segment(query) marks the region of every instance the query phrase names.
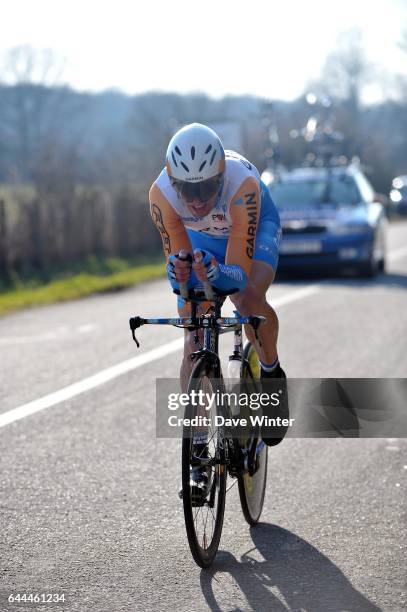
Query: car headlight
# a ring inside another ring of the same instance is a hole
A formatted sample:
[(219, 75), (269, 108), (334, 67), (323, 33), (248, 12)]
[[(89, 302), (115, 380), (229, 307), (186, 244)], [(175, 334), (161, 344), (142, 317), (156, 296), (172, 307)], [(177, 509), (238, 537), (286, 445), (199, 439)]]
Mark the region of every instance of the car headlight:
[(393, 203), (398, 203), (402, 200), (402, 196), (400, 192), (397, 190), (395, 189), (390, 192), (390, 198)]

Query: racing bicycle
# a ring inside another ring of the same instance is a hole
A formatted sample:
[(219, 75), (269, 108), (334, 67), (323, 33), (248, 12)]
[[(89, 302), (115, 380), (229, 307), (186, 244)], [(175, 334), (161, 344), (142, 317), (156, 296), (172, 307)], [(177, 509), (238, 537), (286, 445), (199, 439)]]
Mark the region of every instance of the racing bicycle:
[[(262, 511), (265, 493), (267, 472), (267, 447), (261, 439), (259, 426), (251, 425), (244, 429), (235, 426), (233, 416), (249, 412), (250, 408), (237, 406), (231, 402), (215, 400), (211, 406), (198, 405), (190, 401), (185, 409), (182, 444), (182, 488), (179, 493), (182, 498), (186, 530), (190, 549), (195, 562), (202, 568), (209, 567), (215, 558), (219, 545), (223, 524), (226, 494), (237, 481), (242, 511), (247, 523), (252, 526), (258, 522)], [(257, 354), (252, 344), (247, 342), (243, 348), (242, 337), (242, 325), (247, 324), (252, 327), (257, 338), (257, 330), (266, 319), (260, 315), (241, 316), (236, 310), (233, 317), (223, 317), (220, 312), (227, 295), (215, 295), (206, 286), (204, 292), (190, 291), (187, 296), (191, 306), (191, 317), (173, 318), (143, 318), (139, 316), (131, 317), (129, 322), (134, 341), (139, 345), (134, 331), (147, 324), (170, 325), (194, 332), (197, 350), (190, 355), (193, 365), (187, 391), (190, 398), (201, 391), (207, 394), (209, 390), (214, 398), (228, 398), (219, 355), (219, 336), (228, 332), (234, 332), (233, 358), (240, 362), (239, 391), (250, 394), (259, 390), (260, 369)], [(191, 423), (198, 423), (204, 410), (209, 424), (205, 427)], [(203, 474), (204, 478), (197, 482), (196, 474)], [(228, 477), (233, 479), (228, 487)]]

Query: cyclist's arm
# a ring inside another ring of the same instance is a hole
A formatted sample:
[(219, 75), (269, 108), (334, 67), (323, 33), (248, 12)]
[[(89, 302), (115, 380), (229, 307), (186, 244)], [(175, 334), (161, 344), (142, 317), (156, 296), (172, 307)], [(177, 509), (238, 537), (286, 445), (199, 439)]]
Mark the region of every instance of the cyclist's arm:
[(217, 289), (228, 292), (244, 290), (250, 273), (255, 244), (256, 235), (260, 204), (260, 188), (255, 178), (249, 177), (242, 184), (232, 199), (230, 211), (231, 211), (232, 224), (228, 242), (225, 260), (225, 264), (215, 264), (211, 267), (210, 262), (203, 261), (207, 268), (207, 275), (209, 280)]
[(260, 188), (257, 180), (253, 177), (249, 177), (241, 185), (232, 200), (230, 211), (232, 222), (225, 260), (226, 265), (239, 266), (249, 278), (254, 252), (257, 228), (260, 211)]
[(160, 233), (162, 240), (164, 252), (167, 258), (172, 254), (175, 254), (184, 249), (188, 252), (192, 252), (192, 247), (183, 223), (182, 221), (156, 184), (154, 183), (151, 188), (149, 193), (150, 213), (153, 221)]

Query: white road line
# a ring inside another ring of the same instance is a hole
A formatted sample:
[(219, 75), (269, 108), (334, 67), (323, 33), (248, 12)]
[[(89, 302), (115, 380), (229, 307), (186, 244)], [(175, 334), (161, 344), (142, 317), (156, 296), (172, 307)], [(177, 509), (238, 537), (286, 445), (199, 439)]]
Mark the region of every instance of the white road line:
[[(0, 415), (0, 428), (50, 407), (54, 406), (62, 402), (88, 391), (146, 364), (152, 362), (172, 353), (182, 349), (184, 342), (183, 338), (180, 338), (101, 371), (90, 377), (84, 379), (48, 395), (15, 408)], [(318, 292), (322, 289), (318, 284), (313, 284), (291, 292), (272, 301), (273, 307), (279, 307), (305, 298)]]
[(48, 395), (18, 407), (0, 415), (0, 428), (40, 411), (53, 406), (99, 386), (124, 374), (179, 350), (183, 347), (183, 338), (179, 338), (173, 341), (101, 371), (96, 374)]
[(402, 247), (400, 248), (395, 250), (390, 253), (389, 253), (387, 257), (388, 261), (392, 262), (402, 258), (407, 255), (407, 247)]

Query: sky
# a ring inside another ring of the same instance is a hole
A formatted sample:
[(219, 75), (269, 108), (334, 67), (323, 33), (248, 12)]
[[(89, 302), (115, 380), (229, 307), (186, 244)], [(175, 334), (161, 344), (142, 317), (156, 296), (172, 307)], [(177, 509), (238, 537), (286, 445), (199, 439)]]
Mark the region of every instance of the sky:
[[(184, 92), (201, 91), (215, 97), (231, 94), (251, 94), (274, 99), (294, 99), (303, 93), (309, 81), (318, 77), (327, 54), (334, 50), (340, 33), (356, 26), (361, 29), (368, 59), (377, 64), (378, 70), (407, 74), (407, 55), (396, 47), (403, 29), (407, 29), (407, 0), (376, 0), (370, 3), (365, 0), (220, 0), (117, 0), (113, 1), (97, 0), (0, 0), (3, 26), (0, 41), (0, 62), (8, 49), (25, 43), (39, 49), (49, 48), (64, 61), (62, 81), (79, 90), (95, 91), (117, 89), (132, 94), (152, 90)], [(366, 91), (366, 96), (374, 99), (378, 88), (372, 83)]]

